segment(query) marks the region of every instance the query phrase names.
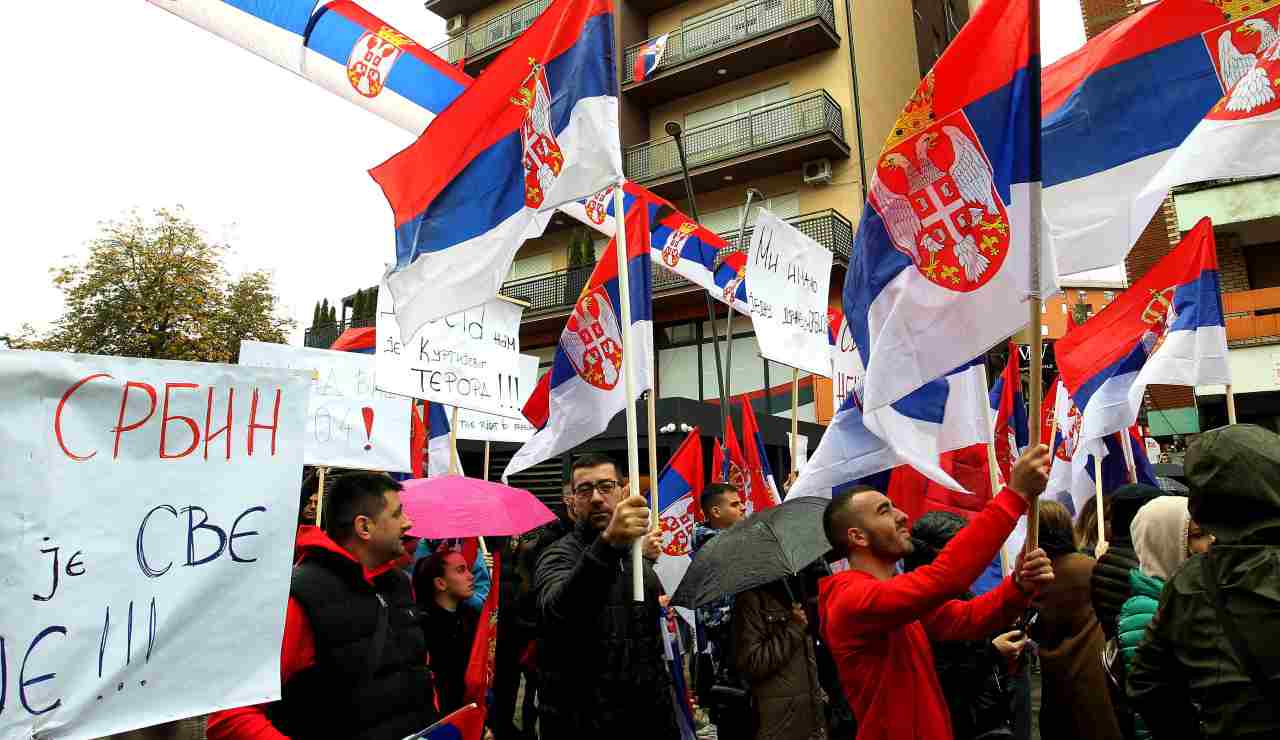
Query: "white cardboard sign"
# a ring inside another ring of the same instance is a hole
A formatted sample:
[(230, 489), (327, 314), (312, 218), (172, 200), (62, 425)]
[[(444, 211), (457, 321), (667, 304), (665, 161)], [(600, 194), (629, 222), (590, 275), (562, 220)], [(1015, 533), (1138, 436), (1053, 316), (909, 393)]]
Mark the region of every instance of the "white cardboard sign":
[(381, 391), (520, 420), (519, 329), (523, 310), (519, 305), (497, 298), (474, 308), (428, 322), (405, 343), (395, 314), (390, 292), (384, 278), (378, 300), (376, 361), (377, 365), (376, 384)]
[(836, 413), (850, 393), (856, 390), (860, 395), (865, 373), (865, 369), (849, 326), (847, 319), (842, 316), (835, 345), (831, 347), (832, 408), (830, 413)]
[(365, 354), (247, 341), (241, 343), (240, 365), (245, 366), (306, 370), (313, 380), (307, 421), (304, 460), (305, 464), (397, 472), (410, 472), (410, 403), (408, 399), (377, 392), (374, 381), (375, 359)]
[[(523, 418), (518, 419), (472, 411), (465, 409), (459, 409), (458, 418), (458, 438), (468, 440), (523, 443), (529, 440), (537, 430)], [(537, 356), (520, 354), (518, 358), (519, 364), (519, 388), (517, 394), (518, 406), (523, 407), (538, 380), (539, 360)]]
[(309, 381), (302, 373), (222, 365), (50, 353), (0, 351), (0, 404), (6, 420), (0, 427), (0, 579), (0, 737), (74, 740), (99, 737), (227, 708), (272, 701), (280, 697), (280, 654), (296, 527)]
[(830, 352), (827, 334), (827, 303), (832, 261), (832, 252), (762, 208), (755, 225), (748, 253), (746, 281), (753, 325), (761, 353), (767, 359), (824, 377), (831, 373)]

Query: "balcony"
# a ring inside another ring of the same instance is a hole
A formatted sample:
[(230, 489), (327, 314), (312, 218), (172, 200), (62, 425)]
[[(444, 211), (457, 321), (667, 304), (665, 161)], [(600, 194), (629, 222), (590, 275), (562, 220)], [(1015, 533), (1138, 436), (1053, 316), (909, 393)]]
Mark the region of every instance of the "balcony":
[[(551, 317), (557, 314), (567, 313), (577, 300), (591, 273), (593, 265), (555, 271), (505, 283), (502, 294), (531, 303), (524, 313), (525, 320)], [(837, 262), (847, 266), (853, 240), (853, 227), (845, 217), (832, 209), (785, 219), (791, 224), (814, 240), (832, 250)], [(694, 285), (675, 273), (654, 265), (652, 283), (655, 296), (674, 294), (697, 289)], [(737, 250), (737, 231), (721, 234), (730, 244), (720, 255)], [(744, 233), (744, 248), (749, 242), (753, 228), (748, 228)]]
[(451, 64), (455, 64), (460, 60), (465, 59), (464, 67), (467, 74), (476, 75), (536, 19), (550, 5), (550, 0), (532, 0), (475, 27), (467, 29), (464, 33), (430, 49)]
[(839, 48), (840, 38), (836, 31), (832, 0), (755, 0), (746, 4), (726, 6), (722, 13), (685, 24), (671, 32), (660, 65), (643, 81), (635, 81), (635, 59), (648, 41), (628, 47), (624, 52), (623, 91), (632, 101), (648, 107), (720, 85), (727, 79), (736, 79), (825, 50)]
[(319, 325), (314, 325), (305, 329), (304, 334), (304, 347), (328, 349), (347, 328), (361, 328), (375, 326), (375, 319), (354, 319)]
[(1274, 342), (1280, 341), (1280, 287), (1247, 291), (1222, 293), (1222, 298), (1228, 343), (1233, 347)]
[[(797, 169), (806, 161), (822, 158), (849, 158), (850, 150), (844, 139), (841, 108), (826, 91), (819, 90), (758, 108), (687, 131), (683, 137), (691, 177), (696, 191), (717, 189), (730, 180), (742, 181)], [(668, 199), (679, 199), (684, 193), (678, 153), (674, 139), (666, 136), (631, 147), (624, 152), (624, 168), (628, 177)]]

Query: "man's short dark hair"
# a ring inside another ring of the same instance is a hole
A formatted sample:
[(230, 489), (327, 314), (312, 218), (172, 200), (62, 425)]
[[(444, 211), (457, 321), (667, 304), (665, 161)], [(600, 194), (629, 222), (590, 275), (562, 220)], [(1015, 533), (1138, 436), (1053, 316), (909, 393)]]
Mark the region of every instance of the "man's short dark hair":
[(719, 504), (725, 495), (730, 493), (739, 494), (740, 492), (737, 487), (728, 483), (719, 482), (708, 484), (704, 489), (704, 491), (700, 497), (699, 502), (700, 507), (704, 516), (709, 516), (711, 508)]
[(592, 468), (604, 465), (612, 465), (619, 480), (625, 477), (625, 473), (622, 467), (611, 457), (602, 453), (589, 452), (591, 453), (585, 453), (574, 458), (571, 465), (571, 477), (574, 470), (586, 468)]
[(876, 491), (874, 487), (866, 485), (856, 485), (835, 495), (825, 508), (823, 515), (823, 528), (834, 555), (839, 558), (848, 557), (847, 529), (861, 524), (850, 509), (849, 504), (852, 498), (860, 493)]
[(376, 518), (386, 507), (385, 494), (390, 491), (402, 491), (403, 485), (384, 474), (368, 472), (350, 472), (339, 476), (327, 478), (323, 514), (324, 531), (336, 542), (341, 543), (348, 541), (354, 533), (354, 519), (358, 516)]

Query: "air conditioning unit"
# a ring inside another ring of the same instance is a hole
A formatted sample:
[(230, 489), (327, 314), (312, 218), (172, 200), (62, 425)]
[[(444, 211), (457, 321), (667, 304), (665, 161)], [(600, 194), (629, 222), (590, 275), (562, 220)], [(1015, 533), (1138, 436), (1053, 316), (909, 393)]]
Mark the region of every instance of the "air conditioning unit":
[(448, 36), (453, 37), (459, 35), (465, 31), (467, 26), (467, 17), (462, 14), (458, 14), (451, 17), (447, 21), (446, 32)]
[(803, 179), (804, 183), (810, 185), (823, 185), (830, 184), (832, 180), (832, 172), (830, 160), (826, 158), (805, 162), (802, 167)]

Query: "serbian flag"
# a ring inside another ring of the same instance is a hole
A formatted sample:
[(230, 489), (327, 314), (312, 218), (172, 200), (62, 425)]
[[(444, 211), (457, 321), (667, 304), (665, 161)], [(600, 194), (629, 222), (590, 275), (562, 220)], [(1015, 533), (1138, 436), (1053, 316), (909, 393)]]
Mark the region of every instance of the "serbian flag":
[[(722, 302), (727, 302), (714, 279), (717, 255), (728, 247), (724, 239), (681, 212), (668, 201), (635, 183), (626, 180), (623, 186), (624, 211), (630, 212), (637, 202), (648, 210), (650, 227), (649, 242), (653, 262), (705, 289)], [(590, 197), (561, 206), (560, 210), (610, 238), (616, 235), (616, 220), (614, 216), (614, 186), (610, 186)], [(735, 303), (735, 310), (746, 312), (749, 308), (745, 300)]]
[[(1226, 336), (1220, 298), (1218, 266), (1211, 222), (1206, 218), (1197, 223), (1177, 247), (1120, 296), (1056, 345), (1056, 356), (1063, 381), (1080, 413), (1079, 445), (1093, 454), (1099, 453), (1098, 440), (1130, 428), (1136, 421), (1148, 384), (1186, 385), (1231, 384)], [(1077, 468), (1084, 463), (1080, 454), (1073, 459)]]
[(411, 412), (411, 435), (410, 442), (411, 464), (411, 478), (421, 478), (425, 476), (424, 465), (424, 455), (428, 448), (428, 431), (424, 416), (427, 412), (423, 404), (428, 402), (420, 402), (413, 398)]
[(1021, 388), (1021, 373), (1019, 367), (1019, 355), (1017, 345), (1009, 342), (1009, 359), (1005, 369), (997, 379), (989, 395), (994, 423), (993, 438), (998, 466), (1003, 480), (1008, 482), (1012, 465), (1029, 443), (1029, 433), (1027, 411)]
[(644, 81), (661, 65), (670, 34), (668, 32), (646, 43), (638, 53), (634, 63), (633, 80), (637, 82)]
[(416, 135), (472, 83), (472, 78), (450, 65), (420, 44), (350, 0), (338, 0), (321, 4), (313, 0), (148, 0), (154, 4), (238, 46), (292, 72)]
[(428, 728), (406, 740), (482, 740), (485, 715), (485, 710), (475, 704), (470, 704), (458, 710), (451, 713)]
[(674, 609), (664, 607), (660, 609), (659, 624), (659, 631), (662, 636), (664, 660), (672, 679), (670, 690), (680, 734), (680, 740), (697, 740), (694, 717), (688, 689), (686, 685), (683, 655), (684, 651), (677, 620), (677, 615)]
[(514, 455), (503, 474), (503, 479), (571, 449), (604, 431), (613, 417), (637, 399), (626, 397), (623, 373), (625, 361), (633, 367), (636, 397), (652, 387), (652, 292), (647, 210), (636, 206), (626, 217), (626, 230), (631, 321), (625, 346), (630, 354), (624, 357), (616, 239), (610, 241), (582, 291), (561, 335), (551, 370), (539, 381), (522, 412), (538, 430)]
[[(1133, 482), (1159, 487), (1136, 426), (1102, 438), (1091, 451), (1080, 446), (1080, 430), (1078, 413), (1063, 386), (1058, 397), (1060, 412), (1064, 417), (1054, 443), (1050, 477), (1044, 493), (1051, 500), (1059, 501), (1076, 519), (1097, 496), (1096, 480), (1099, 468), (1096, 458), (1101, 460), (1102, 488), (1104, 496), (1109, 495), (1118, 487)], [(1129, 449), (1129, 458), (1125, 453), (1123, 446), (1127, 442)], [(1133, 460), (1133, 471), (1129, 467), (1129, 459)]]
[(541, 235), (555, 206), (590, 195), (622, 179), (610, 0), (555, 0), (411, 146), (369, 172), (387, 197), (395, 215), (397, 260), (386, 280), (406, 339), (430, 321), (481, 303), (497, 294), (524, 239)]
[(742, 431), (745, 461), (751, 482), (750, 488), (754, 511), (759, 511), (781, 503), (781, 496), (769, 462), (761, 433), (752, 407), (748, 399), (744, 397), (741, 402), (742, 408)]
[(1245, 49), (1255, 50), (1261, 35), (1248, 32), (1245, 19), (1228, 21), (1222, 9), (1204, 0), (1164, 0), (1150, 5), (1090, 40), (1085, 46), (1046, 68), (1042, 78), (1042, 114), (1045, 227), (1056, 253), (1059, 275), (1113, 265), (1123, 260), (1164, 199), (1167, 188), (1152, 190), (1147, 186), (1228, 87), (1220, 73), (1231, 79)]
[(1280, 4), (1212, 31), (1219, 36), (1219, 71), (1225, 85), (1225, 91), (1157, 175), (1143, 194), (1153, 198), (1175, 185), (1216, 179), (1256, 177), (1280, 174), (1280, 34)]
[[(432, 402), (424, 402), (428, 408), (428, 435), (427, 440), (428, 462), (427, 478), (432, 478), (450, 474), (450, 430), (449, 411), (447, 407), (441, 404)], [(459, 474), (465, 475), (461, 468), (461, 462), (460, 457), (457, 462)]]
[(488, 706), (494, 678), (496, 647), (498, 632), (499, 605), (500, 553), (493, 553), (494, 565), (490, 572), (489, 590), (479, 617), (464, 677), (464, 688), (463, 701), (476, 704), (483, 710)]
[[(866, 368), (863, 398), (866, 426), (898, 448), (908, 442), (894, 439), (886, 416), (894, 405), (1013, 334), (1027, 323), (1026, 297), (1030, 294), (1030, 227), (1040, 222), (1030, 205), (1039, 185), (1039, 62), (1029, 29), (1031, 0), (985, 0), (917, 88), (892, 129), (871, 182), (843, 292), (843, 308)], [(935, 434), (943, 421), (946, 387), (940, 385), (930, 398), (898, 405), (897, 410), (925, 434)]]
[(741, 493), (746, 512), (749, 514), (757, 510), (757, 499), (753, 492), (753, 483), (746, 460), (733, 425), (732, 415), (728, 420), (723, 454), (719, 445), (713, 452), (712, 460), (713, 466), (712, 481), (727, 483), (734, 486)]
[(700, 500), (706, 479), (703, 468), (702, 446), (699, 428), (695, 427), (676, 450), (658, 476), (658, 499), (659, 519), (662, 536), (662, 549), (654, 569), (667, 593), (674, 593), (690, 564), (691, 539), (695, 521), (701, 520)]
[(732, 302), (735, 310), (744, 315), (750, 315), (750, 307), (746, 283), (746, 269), (747, 255), (746, 251), (734, 251), (725, 255), (715, 270), (713, 280), (716, 289), (711, 292), (722, 302), (727, 303)]

